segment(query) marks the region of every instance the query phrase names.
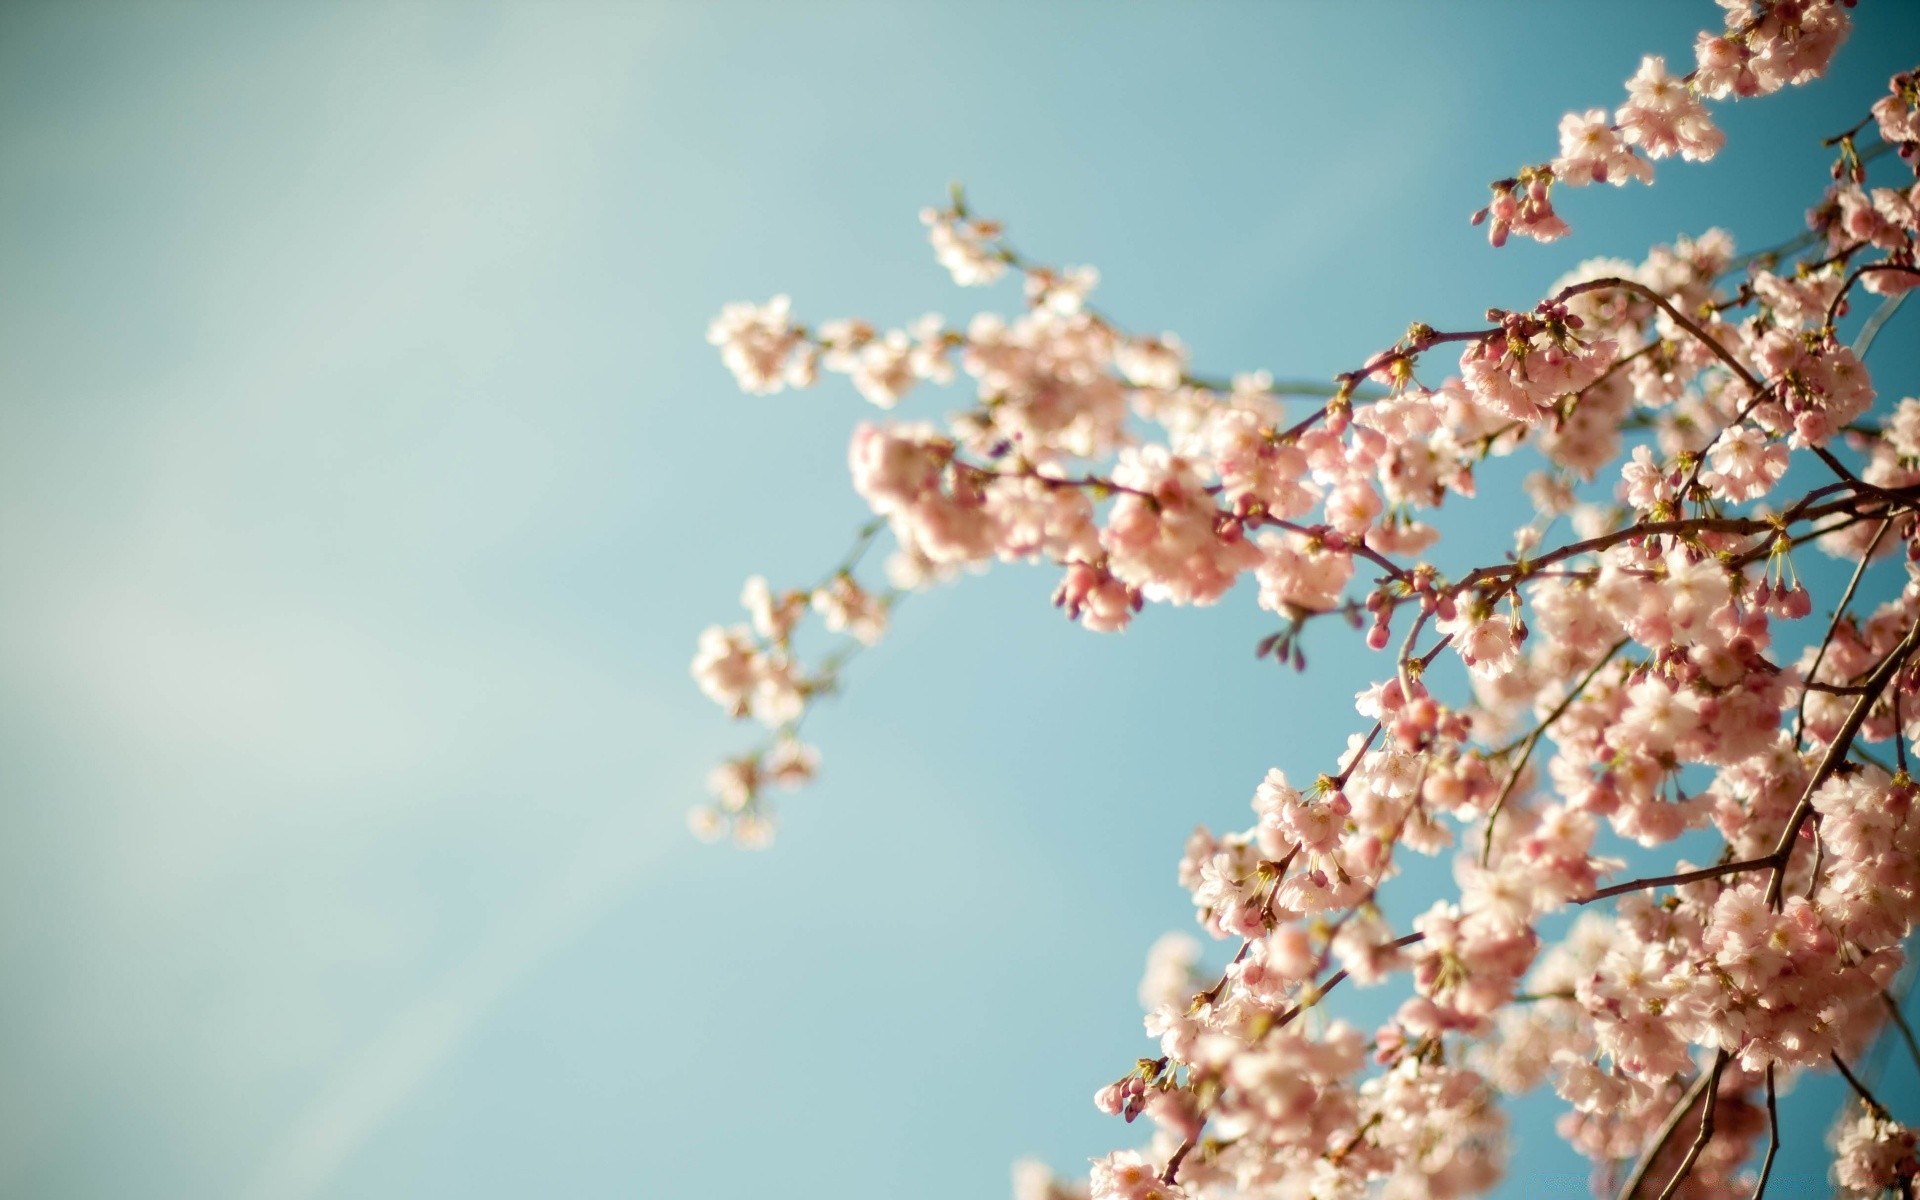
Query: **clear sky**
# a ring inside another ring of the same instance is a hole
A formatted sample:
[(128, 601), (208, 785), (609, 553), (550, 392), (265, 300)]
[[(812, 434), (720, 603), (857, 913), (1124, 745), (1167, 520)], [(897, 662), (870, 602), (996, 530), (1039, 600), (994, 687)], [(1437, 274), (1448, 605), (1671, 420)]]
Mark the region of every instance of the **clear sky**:
[[(1118, 639), (1079, 632), (1046, 606), (1047, 573), (1007, 569), (916, 601), (815, 724), (828, 775), (787, 809), (779, 846), (757, 856), (693, 843), (682, 821), (712, 760), (745, 743), (687, 678), (698, 629), (731, 619), (746, 574), (804, 582), (838, 557), (862, 511), (845, 480), (845, 436), (870, 410), (845, 387), (760, 399), (737, 396), (702, 333), (721, 303), (791, 291), (802, 315), (904, 320), (1015, 304), (1014, 292), (957, 292), (933, 264), (915, 213), (957, 179), (1037, 257), (1102, 267), (1102, 307), (1139, 330), (1179, 330), (1206, 369), (1326, 377), (1423, 319), (1444, 327), (1531, 302), (1567, 267), (1721, 223), (1750, 247), (1792, 235), (1824, 176), (1818, 137), (1845, 128), (1920, 51), (1920, 5), (1869, 0), (1830, 81), (1725, 112), (1730, 148), (1710, 167), (1667, 165), (1655, 187), (1572, 194), (1573, 240), (1492, 253), (1465, 220), (1491, 179), (1551, 154), (1561, 111), (1614, 103), (1643, 51), (1680, 59), (1719, 9), (1704, 0), (1593, 4), (687, 3), (654, 5), (7, 4), (0, 22), (0, 1195), (29, 1197), (642, 1197), (972, 1200), (1006, 1195), (1008, 1163), (1031, 1153), (1067, 1169), (1130, 1140), (1089, 1098), (1145, 1048), (1132, 995), (1148, 944), (1191, 920), (1172, 867), (1194, 822), (1241, 826), (1263, 770), (1319, 771), (1355, 724), (1347, 700), (1377, 664), (1323, 636), (1305, 680), (1251, 661), (1266, 624), (1241, 595), (1213, 612), (1155, 611)], [(1818, 1142), (1837, 1090), (1812, 1081), (1792, 1096), (1781, 1196), (1818, 1193)], [(1584, 1177), (1530, 1106), (1509, 1197), (1578, 1195)], [(1916, 390), (1911, 315), (1874, 352), (1884, 397)], [(1920, 1117), (1920, 1086), (1890, 1066), (1880, 1094)], [(1509, 512), (1449, 518), (1504, 531)]]

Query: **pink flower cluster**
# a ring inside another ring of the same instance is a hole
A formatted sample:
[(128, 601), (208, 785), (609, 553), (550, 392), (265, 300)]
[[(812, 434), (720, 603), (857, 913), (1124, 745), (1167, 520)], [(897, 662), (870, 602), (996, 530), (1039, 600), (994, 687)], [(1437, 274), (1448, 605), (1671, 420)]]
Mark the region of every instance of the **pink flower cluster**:
[[(1302, 666), (1301, 629), (1338, 616), (1389, 659), (1354, 704), (1361, 732), (1312, 780), (1267, 772), (1243, 831), (1193, 833), (1177, 868), (1203, 932), (1237, 946), (1221, 968), (1184, 935), (1156, 942), (1139, 994), (1158, 1053), (1096, 1093), (1101, 1110), (1150, 1125), (1147, 1145), (1097, 1159), (1083, 1186), (1027, 1163), (1015, 1175), (1020, 1200), (1471, 1196), (1492, 1188), (1504, 1169), (1502, 1098), (1548, 1086), (1565, 1103), (1560, 1132), (1625, 1192), (1703, 1197), (1758, 1192), (1742, 1170), (1777, 1130), (1774, 1094), (1800, 1072), (1857, 1063), (1889, 1017), (1889, 990), (1920, 912), (1920, 817), (1906, 755), (1920, 725), (1920, 400), (1880, 401), (1865, 363), (1873, 336), (1840, 336), (1856, 291), (1896, 295), (1915, 284), (1916, 188), (1869, 188), (1845, 137), (1837, 184), (1808, 216), (1816, 236), (1736, 267), (1732, 239), (1716, 229), (1627, 260), (1585, 262), (1527, 311), (1489, 311), (1486, 326), (1445, 332), (1422, 324), (1324, 386), (1204, 377), (1177, 336), (1130, 333), (1090, 305), (1094, 273), (1031, 263), (961, 201), (925, 215), (938, 261), (964, 286), (1020, 277), (1022, 309), (883, 332), (855, 319), (797, 326), (785, 301), (725, 309), (711, 336), (744, 389), (765, 393), (837, 372), (883, 410), (951, 386), (954, 412), (858, 424), (848, 458), (854, 490), (875, 515), (848, 561), (810, 589), (747, 585), (748, 623), (704, 633), (693, 673), (713, 701), (770, 729), (770, 745), (722, 765), (698, 826), (757, 842), (770, 826), (764, 789), (811, 778), (817, 760), (794, 736), (853, 648), (876, 641), (900, 597), (994, 563), (1043, 562), (1059, 573), (1053, 601), (1088, 629), (1122, 631), (1149, 605), (1207, 606), (1246, 596), (1281, 622), (1258, 652)], [(1710, 158), (1721, 142), (1702, 100), (1760, 94), (1819, 75), (1848, 30), (1844, 6), (1820, 0), (1729, 1), (1726, 31), (1700, 37), (1697, 71), (1681, 79), (1648, 57), (1619, 109), (1567, 118), (1560, 160), (1497, 186), (1493, 236), (1561, 234), (1551, 184), (1647, 178), (1659, 157)], [(1539, 455), (1510, 555), (1474, 567), (1448, 566), (1432, 510), (1474, 497), (1480, 463), (1525, 451)], [(1835, 1181), (1859, 1196), (1915, 1184), (1915, 1137), (1849, 1072), (1865, 1114), (1849, 1109), (1837, 1140)], [(1407, 855), (1454, 855), (1457, 890), (1395, 928), (1385, 898)], [(1406, 996), (1376, 1028), (1319, 1018), (1333, 989), (1394, 981)], [(1889, 141), (1912, 141), (1913, 76), (1901, 76), (1873, 111)], [(1795, 566), (1819, 552), (1850, 564), (1845, 594), (1816, 600)], [(885, 591), (859, 583), (860, 552), (884, 532), (894, 544)], [(1722, 844), (1710, 865), (1672, 860), (1686, 834)], [(818, 632), (843, 646), (811, 668), (798, 647)], [(1623, 881), (1630, 855), (1672, 871)]]
[[(1702, 100), (1761, 95), (1823, 76), (1850, 29), (1849, 0), (1721, 0), (1726, 19), (1723, 32), (1702, 31), (1696, 38), (1694, 71), (1681, 77), (1671, 74), (1663, 57), (1648, 55), (1627, 83), (1627, 100), (1611, 114), (1601, 107), (1565, 115), (1559, 123), (1560, 153), (1551, 163), (1530, 167), (1493, 185), (1493, 203), (1473, 216), (1475, 225), (1488, 221), (1490, 242), (1498, 248), (1514, 233), (1547, 243), (1567, 234), (1568, 226), (1553, 209), (1550, 190), (1556, 182), (1573, 188), (1590, 183), (1653, 182), (1652, 161), (1676, 155), (1690, 161), (1706, 161), (1719, 152), (1725, 140)], [(1888, 115), (1898, 129), (1900, 81), (1896, 79)]]
[(724, 761), (709, 775), (708, 788), (715, 802), (695, 808), (688, 817), (694, 833), (709, 841), (731, 834), (740, 845), (764, 846), (772, 839), (773, 818), (763, 799), (768, 788), (794, 789), (813, 781), (818, 771), (818, 752), (798, 739), (797, 729), (811, 701), (834, 686), (837, 665), (830, 660), (809, 674), (794, 652), (794, 632), (810, 609), (819, 615), (825, 628), (861, 646), (876, 643), (885, 631), (891, 596), (869, 593), (844, 569), (815, 589), (775, 595), (763, 577), (750, 577), (741, 595), (750, 623), (710, 627), (702, 633), (691, 671), (704, 694), (738, 718), (751, 717), (773, 732), (773, 740), (764, 748)]

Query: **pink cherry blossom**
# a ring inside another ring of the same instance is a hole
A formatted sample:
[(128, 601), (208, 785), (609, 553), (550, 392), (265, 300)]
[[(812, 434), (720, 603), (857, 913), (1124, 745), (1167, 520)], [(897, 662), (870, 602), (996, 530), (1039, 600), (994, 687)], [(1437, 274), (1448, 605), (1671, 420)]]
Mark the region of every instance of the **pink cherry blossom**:
[[(815, 782), (819, 759), (797, 728), (912, 594), (1002, 563), (1044, 563), (1065, 616), (1092, 631), (1120, 632), (1147, 606), (1242, 605), (1267, 627), (1254, 654), (1306, 670), (1306, 652), (1350, 625), (1376, 666), (1344, 743), (1323, 747), (1316, 774), (1268, 770), (1241, 828), (1194, 830), (1172, 871), (1214, 949), (1180, 933), (1153, 943), (1138, 990), (1148, 1051), (1094, 1093), (1095, 1105), (1138, 1132), (1073, 1182), (1028, 1163), (1015, 1171), (1017, 1200), (1213, 1200), (1484, 1195), (1503, 1173), (1504, 1100), (1540, 1089), (1566, 1142), (1612, 1180), (1636, 1163), (1638, 1195), (1753, 1195), (1742, 1168), (1775, 1142), (1776, 1094), (1805, 1072), (1857, 1064), (1887, 1026), (1889, 995), (1920, 917), (1920, 795), (1908, 763), (1920, 726), (1920, 400), (1877, 397), (1856, 304), (1919, 285), (1920, 186), (1852, 145), (1869, 123), (1892, 145), (1915, 144), (1916, 74), (1906, 74), (1835, 139), (1832, 182), (1778, 174), (1812, 198), (1808, 237), (1739, 261), (1731, 236), (1713, 227), (1630, 258), (1587, 258), (1527, 307), (1446, 331), (1418, 322), (1322, 384), (1264, 372), (1212, 374), (1176, 333), (1135, 330), (1090, 303), (1096, 272), (1037, 263), (960, 200), (924, 214), (936, 260), (964, 287), (1020, 276), (1012, 311), (886, 331), (856, 316), (800, 327), (785, 300), (724, 308), (709, 335), (743, 389), (761, 394), (839, 374), (853, 394), (903, 416), (856, 427), (847, 457), (854, 490), (873, 515), (840, 565), (796, 586), (753, 577), (742, 596), (748, 620), (700, 634), (694, 683), (729, 715), (765, 726), (764, 743), (721, 762), (689, 824), (700, 837), (764, 845), (783, 790)], [(1558, 157), (1496, 182), (1482, 221), (1492, 242), (1569, 236), (1553, 188), (1651, 179), (1657, 159), (1711, 159), (1725, 142), (1707, 103), (1756, 97), (1821, 75), (1851, 26), (1844, 6), (1827, 0), (1722, 0), (1724, 27), (1699, 33), (1691, 76), (1646, 56), (1618, 105), (1563, 116)], [(1834, 1140), (1833, 1179), (1851, 1196), (1913, 1189), (1920, 1175), (1915, 1137), (1850, 1074), (1854, 1096)], [(1402, 987), (1370, 1030), (1340, 1016), (1341, 992), (1397, 979)], [(1453, 884), (1407, 907), (1410, 857), (1445, 855)], [(885, 585), (864, 557), (886, 542)]]

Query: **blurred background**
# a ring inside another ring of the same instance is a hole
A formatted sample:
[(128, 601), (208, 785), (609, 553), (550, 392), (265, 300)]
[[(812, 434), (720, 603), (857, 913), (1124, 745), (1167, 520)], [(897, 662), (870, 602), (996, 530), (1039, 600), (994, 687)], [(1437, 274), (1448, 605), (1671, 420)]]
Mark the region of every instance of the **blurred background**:
[[(740, 397), (703, 336), (721, 303), (791, 291), (802, 320), (859, 315), (884, 324), (1017, 306), (1017, 286), (961, 293), (934, 264), (915, 214), (956, 180), (1036, 258), (1102, 268), (1101, 306), (1138, 331), (1178, 330), (1204, 369), (1326, 378), (1425, 319), (1445, 329), (1531, 302), (1573, 264), (1722, 224), (1750, 249), (1794, 235), (1830, 161), (1817, 140), (1848, 127), (1920, 53), (1920, 5), (1868, 3), (1829, 80), (1720, 111), (1729, 147), (1712, 165), (1665, 164), (1654, 187), (1567, 193), (1573, 239), (1492, 252), (1466, 219), (1492, 179), (1553, 154), (1562, 111), (1616, 103), (1644, 51), (1684, 64), (1715, 4), (672, 4), (6, 4), (0, 24), (0, 1195), (63, 1197), (1003, 1197), (1017, 1156), (1073, 1171), (1138, 1133), (1094, 1112), (1090, 1095), (1147, 1050), (1133, 993), (1153, 937), (1192, 922), (1173, 867), (1194, 822), (1238, 828), (1268, 766), (1311, 778), (1357, 725), (1348, 701), (1379, 664), (1318, 629), (1304, 679), (1251, 658), (1269, 623), (1243, 592), (1215, 611), (1155, 610), (1118, 638), (1083, 633), (1046, 606), (1052, 573), (1013, 567), (914, 600), (808, 731), (826, 756), (822, 782), (784, 806), (779, 842), (764, 854), (694, 843), (683, 822), (711, 763), (753, 740), (696, 693), (687, 669), (701, 627), (733, 620), (747, 574), (803, 584), (840, 557), (863, 509), (845, 480), (845, 437), (871, 410), (840, 381), (801, 395)], [(1552, 1135), (1553, 1102), (1518, 1113), (1511, 1197), (1582, 1195), (1587, 1172)], [(1822, 1194), (1831, 1079), (1792, 1093), (1778, 1194)], [(1916, 390), (1915, 338), (1903, 313), (1873, 357), (1884, 402)], [(1511, 499), (1448, 513), (1466, 551), (1504, 546)], [(1879, 1093), (1914, 1121), (1920, 1086), (1890, 1062)], [(1391, 1000), (1353, 990), (1341, 1012), (1376, 1019)], [(939, 414), (954, 402), (923, 391), (908, 414)]]

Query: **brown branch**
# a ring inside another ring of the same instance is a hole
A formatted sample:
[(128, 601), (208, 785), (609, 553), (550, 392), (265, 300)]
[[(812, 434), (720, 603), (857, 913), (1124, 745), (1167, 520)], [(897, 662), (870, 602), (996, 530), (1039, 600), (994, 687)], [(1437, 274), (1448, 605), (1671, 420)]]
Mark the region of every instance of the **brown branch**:
[(1722, 1050), (1717, 1053), (1711, 1068), (1698, 1133), (1674, 1175), (1660, 1194), (1659, 1200), (1672, 1200), (1684, 1180), (1696, 1164), (1701, 1154), (1713, 1135), (1719, 1090), (1718, 1082), (1730, 1058), (1729, 1052)]
[(1664, 297), (1654, 290), (1639, 282), (1618, 277), (1607, 277), (1571, 285), (1552, 297), (1552, 302), (1557, 303), (1586, 292), (1615, 288), (1632, 292), (1655, 304), (1677, 325), (1703, 344), (1746, 384), (1751, 394), (1757, 397), (1765, 393), (1765, 386), (1721, 344), (1678, 310)]
[(1779, 908), (1785, 871), (1800, 830), (1812, 813), (1812, 797), (1843, 761), (1848, 748), (1880, 694), (1920, 643), (1920, 620), (1916, 622), (1903, 640), (1878, 665), (1864, 684), (1865, 689), (1808, 782), (1773, 851), (1765, 856), (1721, 864), (1675, 874), (1634, 880), (1609, 886), (1575, 902), (1583, 905), (1617, 895), (1666, 886), (1675, 886), (1766, 867), (1772, 870), (1766, 896), (1769, 907)]
[(1920, 275), (1920, 268), (1900, 264), (1883, 262), (1863, 266), (1855, 269), (1851, 272), (1831, 301), (1825, 315), (1824, 326), (1830, 330), (1835, 322), (1838, 310), (1852, 286), (1863, 276), (1874, 273), (1899, 273), (1911, 275)]
[(1892, 711), (1895, 729), (1893, 740), (1900, 775), (1908, 773), (1905, 726), (1901, 711), (1901, 691), (1896, 687), (1892, 693)]
[(1375, 1112), (1357, 1128), (1351, 1138), (1338, 1150), (1327, 1156), (1328, 1160), (1336, 1164), (1342, 1163), (1363, 1141), (1367, 1133), (1381, 1124), (1384, 1118), (1380, 1112)]
[(1920, 1044), (1916, 1044), (1915, 1036), (1894, 998), (1886, 992), (1881, 992), (1880, 997), (1887, 1010), (1892, 1021), (1899, 1031), (1916, 1068), (1920, 1070)]
[(1278, 434), (1278, 440), (1285, 442), (1296, 439), (1329, 414), (1336, 405), (1345, 405), (1350, 401), (1362, 380), (1377, 371), (1390, 366), (1397, 361), (1410, 362), (1427, 349), (1439, 344), (1469, 341), (1482, 341), (1499, 333), (1499, 329), (1441, 332), (1417, 325), (1409, 336), (1393, 347), (1375, 354), (1359, 368), (1338, 374), (1334, 377), (1337, 387), (1331, 400), (1299, 422)]
[[(1378, 566), (1392, 578), (1404, 580), (1409, 578), (1411, 573), (1406, 569), (1393, 562), (1361, 539), (1354, 539), (1341, 534), (1341, 548), (1347, 552), (1364, 558)], [(1268, 516), (1261, 518), (1261, 523), (1290, 532), (1313, 538), (1324, 537), (1330, 530), (1326, 527), (1310, 527)]]
[(1820, 446), (1812, 446), (1813, 453), (1838, 476), (1855, 490), (1868, 493), (1893, 503), (1901, 499), (1894, 493), (1861, 479), (1836, 458), (1831, 452)]
[(1780, 1144), (1775, 1081), (1775, 1065), (1769, 1061), (1765, 1076), (1765, 1091), (1769, 1130), (1769, 1143), (1760, 1174), (1750, 1200), (1762, 1200)]
[[(1318, 1003), (1348, 977), (1349, 973), (1345, 967), (1336, 972), (1323, 984), (1317, 985), (1292, 1007), (1280, 1016), (1265, 1032), (1271, 1033), (1283, 1028)], [(1416, 932), (1397, 939), (1381, 948), (1402, 949), (1425, 940), (1426, 933)]]
[(1872, 1093), (1850, 1069), (1846, 1063), (1837, 1053), (1830, 1051), (1828, 1056), (1854, 1091), (1873, 1114), (1883, 1120), (1892, 1120), (1890, 1112)]
[[(1533, 559), (1475, 569), (1447, 591), (1454, 595), (1494, 580), (1508, 580), (1502, 587), (1495, 589), (1489, 599), (1498, 599), (1506, 590), (1536, 570), (1638, 538), (1679, 534), (1726, 533), (1739, 535), (1767, 533), (1780, 534), (1786, 525), (1841, 514), (1862, 520), (1853, 497), (1816, 505), (1813, 500), (1849, 488), (1843, 483), (1817, 488), (1774, 517), (1706, 517), (1642, 522), (1605, 534), (1564, 545)], [(1920, 487), (1909, 487), (1892, 492), (1898, 502), (1911, 504), (1920, 499)], [(1820, 536), (1844, 527), (1843, 523), (1815, 530), (1807, 536)], [(1865, 516), (1876, 517), (1885, 515), (1880, 509)]]
[(1198, 1132), (1186, 1138), (1172, 1154), (1161, 1176), (1162, 1182), (1172, 1187), (1176, 1182), (1179, 1169), (1184, 1160), (1197, 1144)]
[(1848, 696), (1855, 696), (1863, 694), (1866, 690), (1864, 685), (1838, 685), (1809, 680), (1802, 682), (1800, 686), (1806, 691), (1835, 695)]
[(1772, 854), (1763, 857), (1726, 863), (1671, 875), (1639, 879), (1609, 886), (1575, 902), (1583, 905), (1618, 895), (1667, 886), (1677, 886), (1750, 870), (1773, 867), (1775, 860)]
[(1637, 1164), (1619, 1195), (1617, 1200), (1634, 1200), (1638, 1193), (1655, 1159), (1671, 1140), (1686, 1115), (1704, 1092), (1717, 1079), (1717, 1072), (1702, 1071), (1672, 1109), (1650, 1145)]
[(1768, 905), (1778, 910), (1787, 863), (1799, 832), (1812, 811), (1813, 795), (1844, 759), (1847, 748), (1865, 721), (1881, 692), (1904, 665), (1920, 641), (1920, 621), (1916, 621), (1905, 637), (1881, 662), (1865, 682), (1867, 690), (1858, 700), (1832, 741), (1791, 815), (1771, 856), (1773, 871), (1767, 890)]

